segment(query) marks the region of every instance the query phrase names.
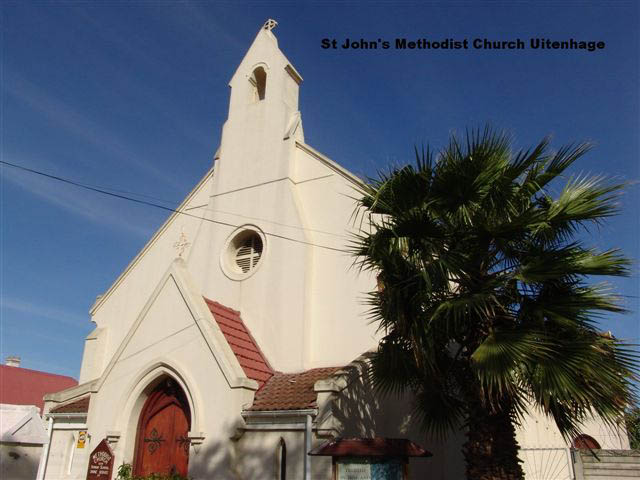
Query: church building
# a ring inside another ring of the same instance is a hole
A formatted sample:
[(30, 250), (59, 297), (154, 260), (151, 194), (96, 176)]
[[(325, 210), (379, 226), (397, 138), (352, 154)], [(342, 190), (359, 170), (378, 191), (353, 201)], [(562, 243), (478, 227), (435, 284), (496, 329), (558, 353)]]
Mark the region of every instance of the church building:
[[(50, 422), (50, 444), (38, 479), (115, 478), (119, 465), (129, 464), (136, 475), (177, 473), (194, 479), (239, 480), (266, 479), (281, 480), (363, 478), (464, 479), (464, 462), (460, 449), (465, 435), (455, 433), (445, 440), (426, 437), (412, 418), (410, 399), (376, 397), (366, 376), (367, 353), (377, 346), (376, 326), (369, 323), (362, 297), (377, 286), (374, 276), (357, 271), (345, 247), (353, 230), (354, 190), (362, 180), (306, 143), (298, 103), (302, 76), (280, 50), (271, 19), (261, 28), (230, 81), (229, 110), (213, 166), (90, 310), (95, 328), (86, 339), (78, 386), (45, 396), (45, 416)], [(548, 420), (532, 416), (517, 434), (522, 448), (557, 447), (565, 457), (566, 443)], [(584, 430), (605, 448), (628, 448), (628, 440), (595, 423)], [(348, 476), (350, 461), (360, 467), (363, 476)], [(110, 465), (94, 468), (95, 457)], [(100, 444), (104, 455), (91, 455)]]

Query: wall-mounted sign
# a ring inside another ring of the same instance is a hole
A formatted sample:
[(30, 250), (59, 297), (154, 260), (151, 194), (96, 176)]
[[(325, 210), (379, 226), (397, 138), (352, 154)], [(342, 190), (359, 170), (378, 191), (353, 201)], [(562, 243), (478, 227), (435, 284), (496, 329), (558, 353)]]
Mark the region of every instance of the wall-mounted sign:
[(92, 452), (89, 458), (89, 462), (86, 480), (109, 480), (111, 477), (114, 461), (114, 454), (108, 442), (104, 438)]
[(79, 449), (81, 449), (85, 448), (85, 446), (87, 435), (87, 431), (79, 431), (78, 434), (77, 445), (75, 446)]
[(338, 480), (371, 480), (371, 465), (366, 463), (338, 463), (337, 468)]
[(388, 459), (360, 457), (344, 457), (336, 460), (336, 480), (403, 480), (405, 477), (405, 462), (396, 458)]

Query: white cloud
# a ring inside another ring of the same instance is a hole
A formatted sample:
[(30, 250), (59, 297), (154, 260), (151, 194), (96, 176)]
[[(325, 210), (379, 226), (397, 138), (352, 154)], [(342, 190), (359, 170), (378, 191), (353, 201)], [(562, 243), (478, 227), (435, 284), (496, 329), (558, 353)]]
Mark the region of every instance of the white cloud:
[(152, 163), (143, 158), (135, 152), (113, 132), (75, 110), (70, 106), (62, 101), (50, 95), (42, 89), (17, 73), (6, 70), (3, 87), (4, 91), (26, 104), (32, 109), (48, 118), (54, 125), (61, 126), (74, 135), (83, 139), (103, 151), (109, 152), (119, 159), (118, 163), (137, 168), (167, 185), (179, 188), (183, 186)]

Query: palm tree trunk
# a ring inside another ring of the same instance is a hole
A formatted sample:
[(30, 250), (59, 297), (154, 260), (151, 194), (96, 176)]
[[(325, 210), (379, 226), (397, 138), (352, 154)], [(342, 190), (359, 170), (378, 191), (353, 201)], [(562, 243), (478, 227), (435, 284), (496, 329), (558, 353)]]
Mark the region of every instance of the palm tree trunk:
[(469, 403), (469, 411), (467, 439), (463, 447), (466, 463), (466, 474), (467, 480), (524, 480), (524, 475), (518, 457), (519, 446), (515, 437), (515, 429), (509, 415), (509, 405), (503, 405), (503, 410), (496, 413), (490, 411), (477, 400)]

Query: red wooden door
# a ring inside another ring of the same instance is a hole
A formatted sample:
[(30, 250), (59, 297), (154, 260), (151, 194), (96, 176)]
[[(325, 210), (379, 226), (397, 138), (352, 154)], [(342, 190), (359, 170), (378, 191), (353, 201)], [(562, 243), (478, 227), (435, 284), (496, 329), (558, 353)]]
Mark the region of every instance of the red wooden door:
[(188, 405), (183, 392), (172, 380), (166, 380), (149, 396), (141, 412), (138, 428), (135, 459), (135, 474), (141, 476), (153, 473), (166, 474), (176, 473), (187, 477), (189, 448), (189, 442), (187, 437), (190, 426), (190, 417)]

